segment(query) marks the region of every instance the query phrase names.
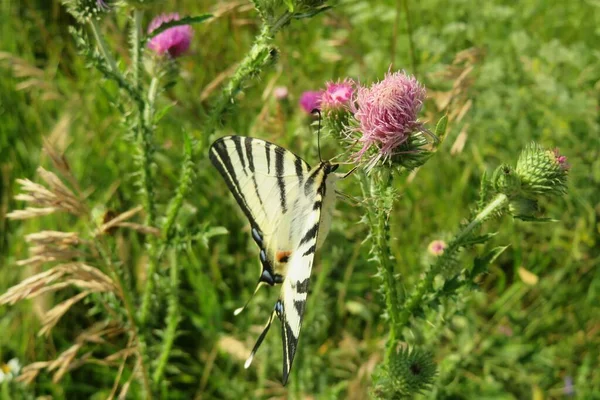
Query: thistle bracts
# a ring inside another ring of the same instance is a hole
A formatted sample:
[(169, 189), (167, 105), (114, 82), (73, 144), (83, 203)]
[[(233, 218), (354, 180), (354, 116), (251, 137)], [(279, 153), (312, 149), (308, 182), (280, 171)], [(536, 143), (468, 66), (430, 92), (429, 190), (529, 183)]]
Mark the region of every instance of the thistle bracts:
[(417, 349), (401, 348), (390, 353), (389, 358), (386, 363), (378, 366), (373, 375), (373, 383), (371, 391), (371, 395), (376, 399), (386, 400), (389, 399), (396, 399), (413, 398), (414, 395), (422, 393), (430, 387), (434, 380), (436, 373), (436, 365), (433, 359), (433, 354), (429, 352)]

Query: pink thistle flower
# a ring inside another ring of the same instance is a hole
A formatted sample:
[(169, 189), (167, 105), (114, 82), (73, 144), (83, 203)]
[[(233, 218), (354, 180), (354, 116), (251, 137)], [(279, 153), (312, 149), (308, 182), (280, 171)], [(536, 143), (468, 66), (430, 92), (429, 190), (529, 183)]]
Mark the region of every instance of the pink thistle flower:
[(276, 100), (281, 101), (287, 99), (288, 95), (288, 91), (287, 87), (283, 86), (274, 87), (273, 94)]
[[(156, 53), (156, 54), (161, 55), (168, 53), (171, 57), (176, 58), (182, 55), (189, 49), (193, 32), (191, 25), (182, 25), (167, 29), (154, 37), (148, 42), (148, 47)], [(148, 28), (148, 33), (152, 32), (166, 22), (179, 20), (180, 18), (179, 13), (172, 13), (170, 14), (163, 14), (156, 17), (152, 20)]]
[(306, 91), (301, 94), (299, 105), (303, 108), (305, 112), (311, 114), (314, 109), (320, 109), (321, 107), (322, 91)]
[(428, 249), (429, 253), (435, 256), (440, 256), (444, 251), (447, 247), (447, 243), (442, 240), (434, 240), (428, 245)]
[(400, 71), (393, 73), (388, 72), (383, 80), (368, 87), (359, 87), (352, 109), (354, 116), (359, 123), (358, 130), (362, 132), (362, 137), (358, 140), (364, 144), (363, 148), (355, 155), (360, 159), (368, 149), (373, 145), (377, 146), (381, 155), (385, 157), (393, 155), (393, 151), (408, 140), (413, 132), (422, 130), (422, 126), (417, 117), (422, 107), (426, 94), (426, 90), (414, 77)]
[(321, 105), (324, 110), (331, 110), (340, 108), (348, 105), (353, 95), (354, 90), (353, 87), (354, 81), (347, 79), (339, 83), (328, 82), (326, 85), (326, 89), (323, 93), (321, 99)]
[(554, 159), (555, 157), (555, 162), (559, 165), (562, 170), (568, 170), (570, 169), (570, 165), (567, 161), (567, 157), (563, 155), (560, 155), (559, 149), (555, 148), (553, 151)]

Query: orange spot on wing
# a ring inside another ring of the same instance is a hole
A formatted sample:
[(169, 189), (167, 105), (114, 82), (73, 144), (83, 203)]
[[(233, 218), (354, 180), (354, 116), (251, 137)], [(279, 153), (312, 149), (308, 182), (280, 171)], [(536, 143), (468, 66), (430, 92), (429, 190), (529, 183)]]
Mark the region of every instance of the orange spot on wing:
[(289, 256), (291, 255), (291, 251), (278, 251), (275, 257), (277, 262), (283, 263), (287, 263), (288, 259), (289, 261)]

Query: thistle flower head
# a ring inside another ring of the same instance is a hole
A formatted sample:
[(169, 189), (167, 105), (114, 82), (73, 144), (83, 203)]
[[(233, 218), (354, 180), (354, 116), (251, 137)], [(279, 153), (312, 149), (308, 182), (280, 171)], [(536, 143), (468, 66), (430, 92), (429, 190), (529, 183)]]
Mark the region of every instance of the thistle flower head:
[(283, 86), (279, 86), (274, 88), (273, 92), (273, 96), (274, 96), (276, 100), (281, 101), (287, 99), (289, 93), (287, 87)]
[[(182, 25), (167, 29), (154, 37), (148, 42), (148, 47), (160, 56), (168, 53), (171, 57), (176, 58), (184, 54), (189, 49), (193, 32), (191, 25)], [(163, 24), (167, 22), (180, 20), (179, 13), (172, 13), (170, 14), (163, 14), (156, 17), (152, 20), (148, 28), (148, 33), (151, 33)]]
[(428, 246), (428, 251), (431, 255), (436, 256), (440, 256), (448, 246), (445, 241), (441, 240), (438, 239), (431, 242)]
[(311, 114), (314, 109), (320, 109), (321, 107), (322, 91), (304, 91), (301, 96), (299, 103), (302, 108), (306, 113)]
[(551, 150), (547, 150), (536, 144), (531, 144), (522, 152), (518, 160), (515, 172), (520, 178), (522, 190), (529, 194), (556, 195), (561, 195), (565, 193), (567, 188), (567, 179), (570, 166), (567, 162), (567, 158), (559, 153), (558, 149)]
[(333, 82), (327, 82), (325, 91), (322, 94), (321, 101), (321, 105), (324, 111), (335, 110), (348, 106), (354, 93), (353, 85), (353, 81), (349, 79), (345, 79), (344, 81), (335, 83)]
[(358, 124), (358, 129), (362, 134), (359, 140), (363, 145), (362, 149), (356, 154), (357, 158), (361, 158), (372, 146), (376, 146), (380, 154), (385, 157), (392, 156), (397, 148), (408, 141), (412, 133), (422, 130), (422, 125), (418, 120), (418, 114), (422, 107), (426, 94), (426, 90), (415, 78), (402, 71), (392, 73), (388, 72), (383, 80), (368, 87), (358, 87), (353, 106), (354, 116)]

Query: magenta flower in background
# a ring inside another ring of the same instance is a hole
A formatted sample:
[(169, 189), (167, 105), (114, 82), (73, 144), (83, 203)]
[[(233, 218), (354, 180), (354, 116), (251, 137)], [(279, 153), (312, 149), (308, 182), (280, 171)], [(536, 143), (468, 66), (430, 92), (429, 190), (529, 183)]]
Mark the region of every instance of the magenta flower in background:
[(435, 256), (440, 256), (444, 251), (447, 247), (447, 243), (442, 240), (434, 240), (429, 244), (428, 249), (429, 253)]
[(368, 87), (359, 87), (352, 108), (355, 117), (359, 124), (358, 130), (362, 132), (362, 137), (358, 140), (363, 143), (363, 148), (355, 155), (360, 159), (368, 149), (373, 145), (377, 146), (381, 156), (391, 156), (396, 148), (407, 141), (412, 133), (421, 130), (422, 126), (417, 117), (422, 107), (426, 94), (425, 88), (414, 77), (400, 71), (393, 73), (388, 72), (383, 80)]
[[(156, 54), (161, 55), (168, 53), (171, 57), (176, 58), (182, 55), (189, 49), (193, 32), (191, 25), (183, 25), (170, 28), (152, 38), (148, 43), (148, 47), (156, 53)], [(148, 28), (148, 33), (151, 33), (164, 23), (180, 19), (179, 13), (172, 13), (170, 14), (163, 14), (156, 17), (152, 20)]]
[(321, 99), (321, 105), (324, 110), (328, 110), (337, 109), (348, 105), (353, 95), (354, 90), (353, 88), (354, 82), (351, 80), (347, 79), (339, 83), (328, 82), (326, 85), (326, 89), (323, 93)]
[(301, 95), (299, 103), (300, 105), (304, 110), (304, 111), (310, 114), (315, 108), (320, 110), (321, 106), (321, 100), (323, 92), (321, 91), (306, 91)]

